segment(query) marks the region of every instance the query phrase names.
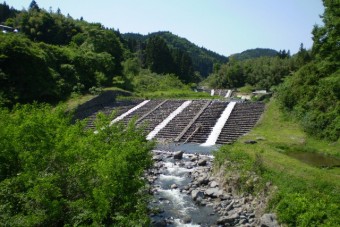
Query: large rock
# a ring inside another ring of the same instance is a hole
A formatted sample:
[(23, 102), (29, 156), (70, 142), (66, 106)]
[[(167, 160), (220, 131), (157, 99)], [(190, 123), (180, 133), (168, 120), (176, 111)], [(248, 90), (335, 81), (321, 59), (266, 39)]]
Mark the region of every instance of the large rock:
[(194, 201), (198, 199), (199, 198), (203, 198), (204, 197), (204, 193), (197, 189), (195, 189), (191, 191), (191, 196)]
[(183, 155), (184, 152), (182, 151), (181, 151), (174, 152), (174, 156), (173, 154), (174, 159), (182, 159)]
[(276, 215), (271, 213), (267, 213), (269, 214), (264, 214), (260, 219), (260, 226), (263, 227), (278, 227), (279, 225), (276, 219)]
[(217, 220), (217, 224), (222, 225), (228, 225), (228, 226), (233, 224), (238, 218), (239, 220), (239, 216), (238, 214), (234, 214), (229, 216), (223, 216), (221, 217)]
[(154, 157), (153, 155), (153, 160), (157, 162), (160, 161), (164, 160), (163, 159), (163, 156), (161, 155), (155, 155)]
[(219, 184), (215, 181), (211, 181), (210, 183), (210, 187), (212, 187), (213, 188), (218, 186)]
[(206, 196), (214, 198), (217, 198), (219, 194), (219, 188), (210, 188), (206, 190), (205, 193)]
[(192, 221), (190, 216), (185, 216), (182, 220), (182, 221), (184, 224), (188, 224)]
[(196, 180), (198, 185), (205, 185), (209, 183), (209, 179), (207, 177), (203, 176), (200, 177), (196, 179), (198, 180)]
[(199, 165), (197, 166), (206, 166), (207, 164), (207, 160), (206, 159), (202, 159), (200, 160), (199, 160), (197, 164)]
[(171, 187), (171, 189), (177, 189), (179, 187), (175, 184), (172, 184)]

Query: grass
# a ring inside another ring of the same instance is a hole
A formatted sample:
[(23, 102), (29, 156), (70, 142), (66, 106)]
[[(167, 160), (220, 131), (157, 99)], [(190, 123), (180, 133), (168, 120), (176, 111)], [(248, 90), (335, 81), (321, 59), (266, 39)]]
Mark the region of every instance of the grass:
[[(335, 142), (324, 141), (313, 138), (305, 134), (296, 122), (292, 121), (289, 117), (282, 114), (278, 107), (278, 104), (274, 99), (267, 105), (266, 110), (257, 126), (248, 134), (232, 145), (223, 146), (216, 154), (217, 163), (221, 164), (227, 159), (239, 163), (236, 168), (239, 172), (255, 171), (260, 175), (262, 180), (257, 189), (263, 189), (266, 182), (270, 182), (279, 187), (268, 208), (277, 212), (280, 221), (292, 226), (311, 226), (315, 225), (336, 226), (340, 225), (340, 168), (328, 169), (323, 169), (310, 166), (286, 155), (286, 152), (298, 151), (313, 152), (326, 154), (331, 156), (340, 157), (340, 147), (339, 140)], [(243, 143), (246, 140), (257, 140), (258, 143), (251, 145)]]
[[(68, 110), (72, 110), (76, 108), (76, 107), (89, 101), (99, 95), (95, 94), (86, 94), (82, 95), (74, 94), (76, 95), (72, 95), (69, 99), (65, 101), (66, 109)], [(108, 87), (103, 89), (103, 92), (108, 91), (119, 91), (127, 94), (128, 93), (132, 93), (130, 92), (120, 88), (114, 87)]]
[(135, 95), (138, 97), (140, 97), (150, 99), (159, 99), (157, 98), (166, 99), (213, 99), (220, 98), (222, 97), (212, 96), (205, 92), (196, 92), (189, 90), (185, 90), (187, 89), (179, 90), (174, 89), (165, 91), (145, 92), (137, 94)]
[(72, 110), (76, 108), (78, 106), (92, 99), (98, 95), (89, 94), (85, 94), (87, 95), (75, 95), (69, 98), (64, 104), (66, 105), (66, 109), (68, 110)]

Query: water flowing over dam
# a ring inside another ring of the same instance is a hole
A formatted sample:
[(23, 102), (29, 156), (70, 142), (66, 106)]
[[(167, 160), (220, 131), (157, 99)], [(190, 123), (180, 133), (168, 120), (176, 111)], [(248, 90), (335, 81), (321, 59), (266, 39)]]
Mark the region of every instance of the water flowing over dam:
[(207, 146), (211, 146), (217, 144), (226, 144), (234, 142), (237, 138), (249, 132), (256, 123), (264, 110), (264, 103), (258, 102), (232, 102), (217, 100), (142, 100), (138, 101), (124, 101), (108, 104), (94, 113), (90, 116), (88, 126), (93, 128), (93, 119), (97, 112), (101, 111), (107, 114), (116, 110), (116, 118), (112, 120), (111, 124), (119, 122), (126, 124), (132, 119), (136, 119), (137, 126), (144, 126), (147, 135), (147, 139), (155, 139), (163, 141), (181, 143), (197, 143)]

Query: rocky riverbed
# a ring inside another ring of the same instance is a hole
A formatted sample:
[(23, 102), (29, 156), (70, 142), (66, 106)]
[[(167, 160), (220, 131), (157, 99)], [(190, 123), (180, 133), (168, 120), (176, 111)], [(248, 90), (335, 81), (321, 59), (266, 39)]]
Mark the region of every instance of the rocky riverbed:
[(151, 217), (153, 226), (278, 226), (275, 215), (273, 214), (265, 214), (260, 216), (256, 209), (261, 203), (258, 198), (255, 198), (251, 195), (237, 195), (233, 193), (232, 187), (227, 187), (223, 184), (221, 179), (212, 174), (212, 168), (213, 156), (198, 154), (188, 154), (181, 151), (173, 152), (154, 150), (154, 167), (148, 171), (147, 178), (150, 184), (150, 192), (153, 196), (153, 201), (149, 204), (152, 211)]

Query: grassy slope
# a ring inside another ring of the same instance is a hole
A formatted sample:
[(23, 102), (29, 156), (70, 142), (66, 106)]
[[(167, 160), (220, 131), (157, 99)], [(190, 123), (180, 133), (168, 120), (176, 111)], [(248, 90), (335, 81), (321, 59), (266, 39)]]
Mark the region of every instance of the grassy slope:
[(155, 99), (159, 98), (164, 99), (170, 99), (174, 98), (179, 99), (210, 99), (223, 98), (221, 97), (215, 96), (211, 96), (210, 94), (203, 92), (196, 92), (192, 91), (189, 89), (177, 90), (179, 89), (174, 89), (166, 91), (165, 91), (145, 92), (141, 94), (137, 94), (137, 96), (144, 98), (150, 99)]
[[(296, 225), (306, 226), (311, 225), (329, 225), (340, 224), (339, 216), (340, 192), (340, 168), (330, 169), (322, 169), (310, 166), (284, 154), (284, 152), (295, 151), (317, 152), (340, 157), (340, 146), (339, 141), (333, 143), (312, 138), (306, 135), (297, 124), (280, 112), (276, 101), (272, 100), (267, 106), (264, 115), (256, 127), (248, 134), (232, 145), (225, 146), (216, 154), (217, 158), (220, 162), (225, 159), (234, 159), (234, 161), (242, 155), (254, 166), (256, 162), (256, 156), (261, 158), (260, 164), (264, 167), (258, 173), (262, 178), (262, 186), (265, 182), (270, 181), (278, 187), (278, 192), (271, 203), (271, 208), (277, 211), (280, 220), (293, 226)], [(246, 140), (255, 140), (261, 136), (264, 140), (259, 140), (257, 144), (249, 145), (242, 143)], [(252, 165), (240, 165), (240, 171)]]

